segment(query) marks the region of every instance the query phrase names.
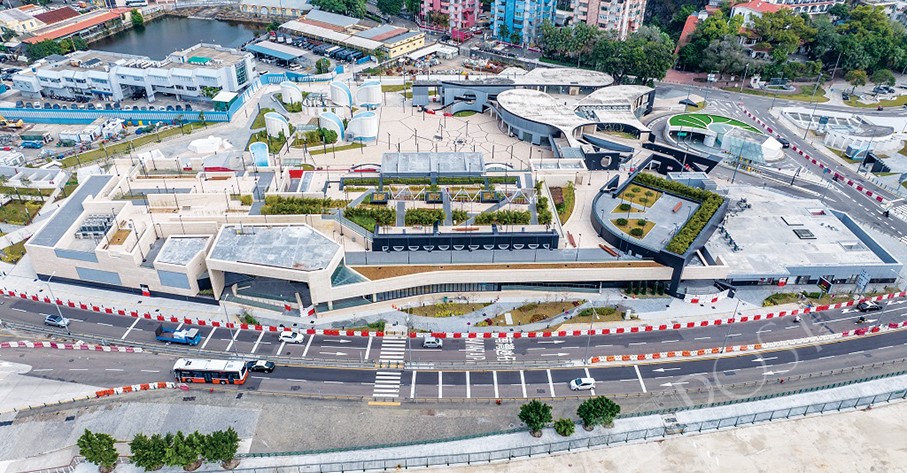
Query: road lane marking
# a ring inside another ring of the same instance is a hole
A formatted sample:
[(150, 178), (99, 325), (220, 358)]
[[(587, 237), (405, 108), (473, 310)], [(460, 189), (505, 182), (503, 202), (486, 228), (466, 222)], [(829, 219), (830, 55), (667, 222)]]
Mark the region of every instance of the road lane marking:
[(22, 312), (28, 312), (25, 310), (20, 308), (16, 308), (15, 307), (11, 308), (12, 310)]
[(250, 353), (250, 354), (254, 354), (257, 350), (265, 333), (265, 331), (261, 331)]
[(126, 338), (133, 329), (141, 319), (137, 318), (135, 320), (127, 330), (121, 338), (121, 340), (125, 340)]
[(438, 373), (438, 399), (442, 399), (443, 384), (442, 383), (442, 373), (440, 370)]
[(364, 359), (367, 360), (369, 359), (371, 347), (374, 337), (375, 336), (370, 335), (368, 339), (366, 350), (364, 355)]
[(524, 371), (520, 369), (519, 374), (520, 372), (520, 377), (522, 393), (524, 398), (527, 398), (527, 391), (525, 382)]
[(204, 342), (201, 346), (199, 350), (201, 351), (204, 350), (208, 343), (213, 337), (214, 333), (217, 329), (219, 327), (213, 327), (211, 331), (206, 338)]
[(161, 371), (159, 370), (140, 370), (141, 372), (152, 373), (158, 373)]
[[(113, 325), (112, 324), (104, 323), (99, 323), (101, 322), (97, 323), (97, 325), (107, 326), (109, 327), (113, 327)], [(177, 330), (179, 330), (178, 327)]]
[(634, 365), (634, 368), (643, 393), (647, 393), (647, 390), (640, 372), (638, 365)]
[(640, 345), (644, 345), (647, 343), (645, 342), (632, 342), (627, 344), (629, 345), (628, 346)]
[[(584, 368), (585, 377), (588, 378), (592, 378), (590, 374), (588, 367)], [(597, 395), (595, 393), (594, 384), (593, 386), (590, 390), (592, 396), (593, 396)]]
[(286, 342), (281, 342), (279, 347), (276, 353), (276, 356), (280, 356), (280, 355), (286, 344)]
[(762, 333), (764, 333), (771, 332), (770, 328), (769, 330), (761, 330), (756, 332), (757, 334)]
[(302, 354), (303, 359), (306, 356), (309, 349), (314, 338), (314, 335), (310, 335), (310, 336)]
[(344, 384), (344, 382), (340, 381), (323, 381), (324, 384)]
[(598, 344), (600, 345), (595, 345), (596, 348), (603, 347), (611, 347), (614, 345), (610, 344)]
[(831, 355), (827, 356), (821, 357), (816, 360), (819, 360), (830, 359), (835, 357), (835, 355)]
[(124, 371), (123, 369), (113, 368), (108, 368), (104, 370), (107, 371)]
[(466, 384), (466, 398), (469, 399), (471, 398), (471, 391), (470, 376), (470, 372), (466, 370), (465, 374)]
[(73, 371), (86, 371), (89, 369), (85, 368), (71, 368), (68, 370)]
[(498, 384), (497, 376), (497, 372), (493, 370), (493, 378), (494, 392), (495, 398), (500, 398)]
[(240, 329), (236, 329), (236, 330), (233, 335), (233, 336), (225, 350), (227, 352), (231, 351), (230, 350), (233, 346), (241, 330)]
[(53, 371), (53, 369), (34, 369), (30, 371), (33, 372), (38, 372)]
[(548, 378), (548, 382), (550, 390), (551, 398), (555, 397), (555, 392), (553, 383), (550, 369), (546, 369), (547, 376)]
[(664, 340), (660, 342), (663, 343), (669, 343), (678, 342), (681, 340)]
[(697, 337), (699, 338), (694, 338), (694, 340), (706, 340), (712, 338), (710, 337)]
[(743, 334), (739, 333), (734, 333), (736, 334), (728, 334), (727, 336), (728, 338), (741, 336)]
[(414, 370), (412, 373), (411, 383), (411, 387), (410, 398), (413, 399), (415, 398), (416, 381), (416, 377), (417, 371)]

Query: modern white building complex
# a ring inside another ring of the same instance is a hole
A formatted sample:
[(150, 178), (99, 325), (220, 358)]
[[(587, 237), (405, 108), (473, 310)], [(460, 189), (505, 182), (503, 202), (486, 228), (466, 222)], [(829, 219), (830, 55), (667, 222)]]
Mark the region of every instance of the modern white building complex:
[(290, 127), (287, 118), (276, 112), (269, 112), (264, 115), (264, 119), (268, 135), (272, 137), (276, 137), (283, 133), (284, 137), (290, 136)]
[(118, 101), (128, 97), (145, 95), (152, 102), (158, 93), (175, 96), (179, 98), (210, 96), (211, 92), (221, 91), (238, 92), (251, 82), (256, 76), (253, 54), (210, 44), (198, 44), (185, 50), (174, 53), (164, 60), (156, 61), (147, 57), (92, 50), (70, 53), (65, 59), (36, 68), (23, 70), (13, 76), (13, 88), (18, 90), (26, 97), (86, 97), (94, 99)]
[(298, 85), (289, 81), (285, 81), (280, 84), (281, 101), (286, 104), (293, 104), (302, 102), (303, 97), (302, 95), (302, 91)]

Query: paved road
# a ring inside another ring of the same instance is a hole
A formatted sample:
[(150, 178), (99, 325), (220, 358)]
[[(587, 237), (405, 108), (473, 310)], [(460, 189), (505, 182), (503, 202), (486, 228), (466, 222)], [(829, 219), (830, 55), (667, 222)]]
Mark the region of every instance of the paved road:
[[(445, 339), (443, 349), (421, 348), (421, 338), (400, 340), (398, 349), (384, 348), (384, 344), (393, 342), (375, 337), (306, 336), (302, 344), (288, 344), (279, 341), (276, 333), (224, 328), (198, 327), (203, 341), (196, 347), (185, 347), (186, 353), (222, 353), (226, 355), (249, 357), (286, 357), (294, 360), (351, 362), (410, 362), (435, 367), (458, 366), (466, 363), (479, 367), (504, 363), (518, 363), (553, 366), (594, 356), (662, 352), (781, 341), (842, 332), (854, 328), (860, 313), (852, 307), (809, 314), (803, 317), (801, 323), (794, 323), (791, 317), (716, 326), (583, 337), (541, 338)], [(46, 327), (46, 333), (56, 337), (77, 339), (81, 336), (105, 339), (108, 343), (121, 345), (140, 344), (156, 346), (165, 344), (155, 341), (154, 332), (160, 322), (62, 307), (63, 315), (71, 319), (68, 336), (64, 329)], [(57, 312), (53, 306), (39, 302), (6, 297), (0, 309), (0, 318), (7, 321), (42, 326), (44, 315)], [(907, 297), (882, 302), (883, 310), (867, 314), (869, 325), (907, 320)], [(165, 326), (182, 328), (183, 324), (164, 323)]]
[[(753, 383), (746, 391), (755, 395), (765, 385), (825, 371), (904, 359), (907, 352), (907, 332), (890, 332), (868, 337), (856, 337), (837, 343), (755, 354), (704, 360), (692, 360), (609, 367), (475, 371), (449, 370), (405, 370), (400, 373), (397, 399), (447, 399), (552, 398), (601, 394), (668, 393), (680, 389), (726, 389), (742, 383)], [(58, 380), (110, 386), (171, 380), (169, 372), (175, 357), (140, 353), (95, 353), (49, 350), (28, 350), (11, 349), (0, 352), (0, 358), (31, 365), (33, 369), (28, 375)], [(383, 371), (280, 366), (271, 374), (254, 374), (244, 386), (224, 388), (239, 391), (248, 389), (322, 396), (347, 396), (372, 398), (376, 387), (376, 377), (382, 376)], [(594, 391), (573, 392), (568, 389), (569, 380), (578, 377), (593, 377), (598, 382)]]

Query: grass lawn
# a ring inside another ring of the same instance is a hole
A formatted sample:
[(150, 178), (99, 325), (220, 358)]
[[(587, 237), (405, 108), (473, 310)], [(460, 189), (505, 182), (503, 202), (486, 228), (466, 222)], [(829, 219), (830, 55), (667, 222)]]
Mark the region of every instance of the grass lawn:
[(595, 311), (591, 308), (587, 308), (583, 310), (578, 314), (562, 324), (551, 328), (554, 330), (565, 324), (584, 324), (603, 322), (609, 322), (622, 321), (623, 317), (616, 307), (595, 307)]
[(452, 116), (457, 117), (467, 117), (475, 115), (478, 112), (467, 110), (463, 111), (457, 112)]
[(692, 128), (707, 129), (712, 124), (725, 124), (747, 130), (761, 135), (761, 131), (745, 123), (738, 120), (726, 117), (707, 114), (689, 113), (672, 116), (669, 121), (670, 126), (682, 126)]
[(559, 221), (563, 224), (567, 222), (572, 214), (575, 206), (575, 187), (571, 184), (566, 187), (552, 187), (550, 190), (558, 215)]
[(585, 304), (585, 301), (577, 301), (574, 306), (574, 301), (567, 301), (563, 302), (554, 302), (530, 303), (510, 311), (513, 324), (507, 325), (504, 313), (491, 318), (494, 326), (516, 326), (543, 321), (562, 314), (566, 311), (571, 309), (577, 305)]
[(348, 150), (361, 148), (366, 146), (360, 143), (352, 143), (338, 146), (332, 145), (327, 147), (326, 149), (323, 147), (313, 149), (311, 146), (309, 149), (309, 155), (317, 155), (330, 153)]
[(875, 108), (879, 106), (885, 107), (900, 106), (907, 104), (907, 95), (900, 95), (892, 100), (884, 100), (874, 103), (865, 104), (852, 97), (845, 102), (847, 105), (860, 108)]
[[(30, 220), (34, 218), (43, 205), (41, 201), (25, 201), (13, 200), (0, 207), (0, 222), (19, 225), (26, 225)], [(26, 206), (28, 210), (26, 213)]]
[[(639, 219), (630, 219), (625, 226), (620, 226), (617, 219), (613, 219), (612, 222), (618, 229), (629, 235), (639, 239), (644, 239), (648, 233), (655, 225), (655, 223), (651, 221)], [(632, 229), (641, 229), (643, 233), (639, 236), (631, 234)], [(643, 223), (645, 225), (639, 225), (639, 222)]]
[(481, 309), (490, 305), (489, 303), (469, 303), (444, 302), (436, 304), (404, 309), (404, 312), (414, 315), (430, 317), (447, 317), (458, 316), (468, 314)]
[[(769, 296), (763, 301), (763, 307), (799, 302), (801, 293), (777, 293)], [(820, 305), (831, 304), (848, 301), (853, 298), (849, 295), (845, 294), (837, 295), (832, 295), (826, 294), (818, 298), (812, 297), (808, 297), (803, 300), (810, 302), (815, 305)]]
[(182, 128), (178, 126), (164, 130), (159, 133), (150, 133), (141, 135), (131, 140), (118, 142), (103, 149), (98, 149), (65, 158), (61, 162), (64, 168), (89, 164), (95, 161), (119, 154), (124, 154), (129, 152), (130, 148), (137, 148), (146, 144), (179, 134), (189, 134), (198, 129), (206, 127), (208, 125), (197, 122), (183, 124)]
[(24, 246), (27, 240), (24, 240), (20, 242), (3, 249), (0, 255), (0, 260), (10, 264), (15, 264), (24, 256), (26, 252)]
[(630, 207), (629, 211), (625, 210), (621, 210), (620, 207), (621, 204), (619, 204), (612, 210), (611, 214), (629, 213), (637, 213), (644, 212), (644, 210), (639, 209), (633, 206)]
[[(625, 201), (637, 204), (644, 207), (650, 207), (661, 197), (662, 192), (657, 191), (637, 185), (631, 185), (622, 192), (619, 197)], [(652, 195), (647, 195), (648, 192)]]
[(404, 84), (382, 85), (381, 88), (382, 92), (399, 92), (409, 88), (412, 84), (408, 82)]
[(270, 108), (262, 108), (252, 123), (250, 129), (256, 129), (265, 127), (264, 115), (270, 112), (274, 112), (274, 109)]
[[(814, 99), (811, 87), (801, 88), (795, 93), (779, 93), (769, 92), (762, 90), (758, 90), (743, 88), (742, 91), (735, 87), (723, 87), (722, 90), (734, 92), (770, 97), (774, 97), (798, 101), (810, 102)], [(825, 95), (825, 90), (820, 86), (815, 94), (815, 102), (820, 103), (828, 102), (829, 100)]]
[(845, 156), (844, 151), (830, 148), (828, 148), (829, 150), (830, 151), (847, 162), (850, 163), (858, 163), (861, 161), (854, 160)]
[(370, 232), (374, 230), (377, 221), (371, 217), (365, 216), (355, 215), (357, 216), (344, 216), (349, 220), (355, 223), (364, 229)]

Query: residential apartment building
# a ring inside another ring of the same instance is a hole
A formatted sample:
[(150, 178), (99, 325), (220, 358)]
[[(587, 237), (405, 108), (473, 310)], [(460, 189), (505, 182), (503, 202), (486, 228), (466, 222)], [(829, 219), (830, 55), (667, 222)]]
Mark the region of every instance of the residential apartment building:
[(45, 26), (45, 23), (39, 20), (32, 15), (21, 10), (21, 9), (14, 8), (6, 10), (0, 10), (0, 26), (20, 34), (30, 32)]
[(493, 22), (493, 35), (500, 40), (520, 45), (530, 45), (534, 44), (541, 28), (542, 23), (547, 20), (555, 22), (557, 0), (495, 0), (492, 8)]
[(172, 95), (179, 99), (203, 96), (206, 87), (237, 93), (256, 77), (253, 54), (209, 44), (199, 44), (182, 51), (175, 52), (163, 61), (155, 61), (146, 57), (99, 51), (80, 51), (69, 54), (66, 59), (33, 69), (26, 70), (13, 75), (13, 88), (18, 90), (26, 97), (87, 97), (95, 99), (117, 101), (127, 97), (145, 95), (153, 102), (157, 93)]
[(312, 9), (312, 5), (306, 0), (244, 0), (240, 2), (240, 8), (242, 12), (255, 15), (259, 15), (263, 17), (288, 17), (297, 18), (303, 15)]
[(471, 28), (476, 24), (479, 13), (481, 9), (481, 4), (480, 0), (423, 0), (421, 4), (420, 17), (421, 22), (425, 23), (428, 19), (430, 11), (431, 12), (449, 15), (449, 30), (463, 30)]
[(573, 24), (583, 22), (597, 27), (604, 30), (613, 31), (619, 38), (624, 39), (631, 33), (636, 31), (642, 26), (646, 5), (646, 0), (575, 0), (573, 4)]

